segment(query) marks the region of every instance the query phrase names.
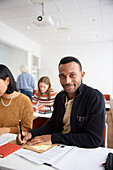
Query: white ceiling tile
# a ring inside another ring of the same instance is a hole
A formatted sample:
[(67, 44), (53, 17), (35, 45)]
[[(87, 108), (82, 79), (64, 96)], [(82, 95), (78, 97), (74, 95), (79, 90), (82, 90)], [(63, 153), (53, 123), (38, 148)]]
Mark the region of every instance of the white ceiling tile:
[(29, 5), (29, 4), (28, 0), (0, 0), (0, 9), (6, 9), (19, 7), (22, 6), (20, 7), (25, 6)]
[(101, 10), (102, 8), (102, 15), (109, 14), (113, 14), (113, 4), (111, 5), (102, 6)]
[(73, 27), (72, 25), (71, 29), (75, 35), (75, 31), (77, 35), (78, 34), (81, 32), (86, 33), (87, 33), (87, 27), (84, 25), (77, 25)]
[(81, 18), (81, 14), (79, 10), (73, 10), (69, 11), (61, 12), (62, 16), (66, 19), (80, 18)]
[(79, 8), (86, 8), (93, 7), (100, 6), (100, 0), (92, 0), (94, 1), (90, 0), (77, 0), (77, 1)]
[(78, 25), (83, 25), (84, 23), (83, 19), (81, 18), (75, 18), (71, 19), (68, 19), (64, 21), (67, 22), (69, 26), (78, 26), (76, 25), (80, 26)]
[(45, 14), (48, 13), (55, 13), (59, 11), (55, 4), (56, 3), (51, 2), (49, 3), (44, 4), (44, 8)]
[(36, 15), (34, 16), (38, 15), (37, 16), (41, 14), (40, 10), (38, 9), (33, 8), (32, 6), (26, 6), (28, 7), (23, 6), (25, 7), (18, 8), (18, 11), (22, 14), (23, 14), (25, 18), (25, 16), (29, 16), (32, 15), (30, 16)]
[[(37, 16), (42, 14), (41, 13), (41, 4), (37, 4), (35, 5), (31, 4), (28, 0), (9, 0), (11, 1), (5, 0), (0, 1), (0, 20), (25, 36), (26, 36), (31, 39), (40, 44), (45, 43), (45, 39), (48, 39), (47, 43), (67, 43), (71, 42), (102, 41), (113, 40), (113, 5), (112, 0), (55, 0), (44, 4), (44, 11), (45, 15), (50, 15), (54, 20), (55, 25), (50, 27), (42, 28), (40, 28), (33, 24), (33, 21), (37, 22)], [(28, 24), (30, 27), (29, 31), (27, 28)], [(71, 38), (70, 42), (68, 39), (69, 35)], [(59, 26), (57, 26), (57, 22), (59, 22)], [(59, 32), (57, 28), (61, 29), (60, 30)], [(66, 27), (67, 29), (69, 31), (66, 31)], [(90, 21), (93, 20), (92, 22)], [(108, 34), (108, 39), (107, 37)]]
[(1, 18), (4, 19), (15, 18), (19, 18), (24, 16), (24, 14), (20, 13), (21, 12), (17, 9), (19, 8), (14, 8), (13, 10), (11, 9), (4, 10), (0, 10), (0, 20)]
[(60, 11), (65, 11), (69, 10), (78, 9), (78, 7), (75, 1), (76, 0), (59, 0), (61, 1), (56, 1), (55, 3), (57, 7)]
[(102, 17), (102, 21), (107, 24), (107, 22), (108, 22), (112, 23), (113, 21), (113, 14), (109, 14), (111, 15), (103, 15)]
[(85, 24), (90, 24), (94, 25), (95, 24), (103, 22), (102, 21), (102, 20), (101, 16), (94, 16), (92, 17), (84, 17), (83, 19)]
[(101, 15), (100, 7), (93, 7), (91, 8), (87, 8), (81, 9), (81, 14), (85, 17), (90, 17), (97, 16)]
[(113, 0), (101, 0), (101, 4), (104, 5), (113, 4)]
[(102, 29), (102, 25), (100, 23), (98, 24), (87, 24), (87, 30), (95, 30), (98, 29), (96, 30), (100, 29), (98, 30)]
[(107, 30), (111, 29), (112, 31), (113, 29), (113, 22), (111, 23), (110, 21), (109, 23), (105, 24), (107, 23), (103, 23), (103, 28)]
[(112, 35), (107, 33), (105, 33), (104, 36), (103, 36), (105, 41), (112, 41), (113, 39), (113, 33)]

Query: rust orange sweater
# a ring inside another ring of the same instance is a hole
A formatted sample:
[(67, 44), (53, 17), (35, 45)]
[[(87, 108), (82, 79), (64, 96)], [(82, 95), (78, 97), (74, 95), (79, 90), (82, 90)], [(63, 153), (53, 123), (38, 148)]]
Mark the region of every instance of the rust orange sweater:
[[(0, 99), (0, 128), (3, 127), (9, 127), (10, 129), (10, 133), (19, 133), (19, 119), (21, 119), (22, 130), (24, 131), (28, 131), (32, 129), (33, 117), (33, 110), (31, 102), (29, 98), (25, 95), (21, 93), (20, 92), (19, 96), (16, 97), (12, 99), (11, 104), (8, 106), (7, 107), (3, 105), (1, 101), (1, 96)], [(2, 97), (4, 104), (8, 104), (10, 100), (11, 99), (7, 99)]]

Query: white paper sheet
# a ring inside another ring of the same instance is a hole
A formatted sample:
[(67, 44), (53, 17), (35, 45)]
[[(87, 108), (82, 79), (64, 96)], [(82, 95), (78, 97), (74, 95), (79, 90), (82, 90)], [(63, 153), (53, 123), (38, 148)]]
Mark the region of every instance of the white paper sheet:
[(37, 117), (50, 118), (51, 118), (52, 114), (52, 111), (51, 113), (43, 114), (36, 112), (34, 112), (33, 114), (34, 118), (36, 116)]
[(15, 134), (7, 133), (0, 136), (0, 146), (9, 142), (13, 140), (15, 140), (17, 135)]
[(60, 159), (64, 156), (70, 151), (73, 149), (73, 146), (69, 146), (63, 145), (59, 144), (61, 145), (58, 145), (40, 154), (36, 152), (34, 152), (30, 150), (25, 149), (21, 149), (16, 152), (16, 154), (29, 160), (36, 163), (40, 164), (47, 163), (53, 165), (53, 163), (59, 159)]
[(72, 151), (61, 160), (60, 160), (55, 163), (54, 164), (55, 167), (61, 170), (69, 170), (69, 169), (73, 170), (77, 169), (75, 170), (83, 170), (85, 166), (85, 170), (104, 170), (104, 168), (101, 164), (106, 161), (107, 156), (109, 152), (113, 152), (113, 149), (103, 148), (99, 147), (101, 148), (87, 149), (82, 148), (74, 147)]

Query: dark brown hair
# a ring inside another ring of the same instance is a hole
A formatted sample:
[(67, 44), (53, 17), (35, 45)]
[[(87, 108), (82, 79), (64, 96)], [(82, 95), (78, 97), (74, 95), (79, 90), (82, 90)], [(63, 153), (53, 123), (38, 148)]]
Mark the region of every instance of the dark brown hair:
[(5, 80), (6, 80), (7, 77), (9, 77), (10, 82), (6, 91), (7, 94), (10, 94), (14, 92), (16, 88), (16, 83), (12, 74), (8, 67), (2, 64), (0, 64), (0, 79)]

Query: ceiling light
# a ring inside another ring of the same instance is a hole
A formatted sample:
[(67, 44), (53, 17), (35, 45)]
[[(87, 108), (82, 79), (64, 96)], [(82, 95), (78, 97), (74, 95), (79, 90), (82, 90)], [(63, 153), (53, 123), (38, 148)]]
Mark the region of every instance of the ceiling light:
[(95, 38), (99, 38), (98, 34), (97, 36), (96, 34)]
[(68, 38), (69, 42), (71, 39), (70, 35)]
[(96, 18), (92, 18), (91, 17), (90, 22), (96, 22)]
[(68, 32), (69, 30), (69, 28), (67, 27), (59, 27), (55, 29), (62, 32)]
[(28, 26), (27, 25), (27, 29), (30, 29), (32, 27)]
[(58, 21), (56, 25), (59, 26), (60, 24)]

